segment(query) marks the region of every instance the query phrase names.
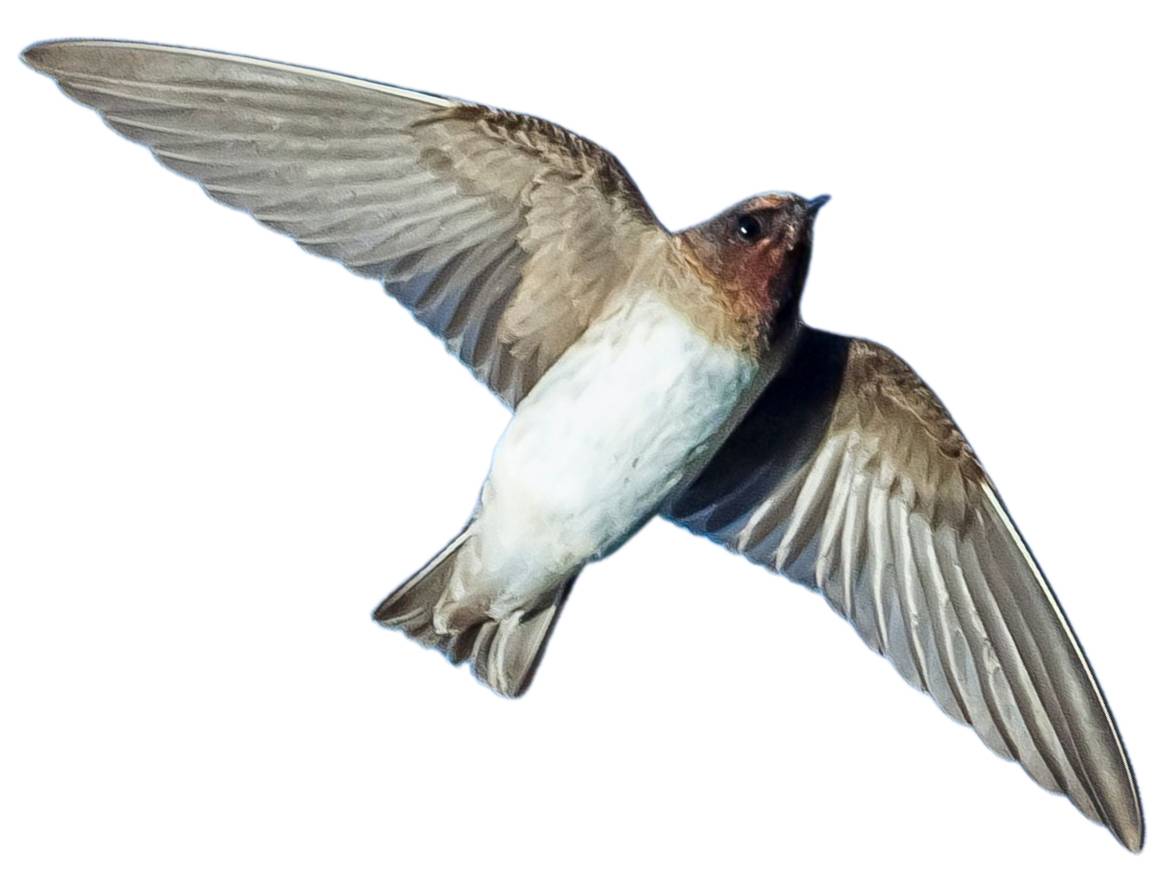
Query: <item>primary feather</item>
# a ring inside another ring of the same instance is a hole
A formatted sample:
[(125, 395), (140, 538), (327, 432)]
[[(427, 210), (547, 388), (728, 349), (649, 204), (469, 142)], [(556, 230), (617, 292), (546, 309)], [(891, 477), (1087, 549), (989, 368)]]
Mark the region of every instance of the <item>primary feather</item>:
[[(209, 194), (361, 274), (375, 277), (509, 405), (518, 406), (568, 350), (560, 385), (580, 378), (570, 364), (601, 349), (578, 343), (623, 292), (646, 287), (671, 291), (678, 307), (710, 308), (714, 291), (680, 274), (679, 237), (662, 230), (617, 159), (592, 143), (541, 119), (336, 74), (214, 52), (114, 41), (68, 41), (34, 45), (23, 57), (126, 136), (149, 147), (161, 163), (200, 183)], [(1135, 781), (1119, 735), (1093, 673), (1047, 582), (974, 453), (936, 397), (900, 359), (879, 345), (802, 328), (794, 307), (774, 339), (783, 366), (731, 433), (759, 381), (717, 434), (728, 438), (692, 481), (696, 437), (656, 428), (696, 413), (705, 432), (725, 413), (723, 396), (703, 388), (703, 370), (720, 365), (707, 357), (683, 357), (694, 382), (679, 393), (680, 411), (640, 407), (658, 414), (645, 422), (626, 417), (628, 465), (637, 446), (675, 443), (659, 489), (680, 485), (665, 510), (668, 517), (818, 591), (901, 675), (1046, 788), (1059, 791), (1135, 851), (1143, 845), (1143, 818)], [(576, 569), (552, 571), (543, 598), (498, 618), (460, 613), (459, 561), (476, 536), (471, 529), (386, 601), (377, 614), (458, 661), (471, 660), (479, 676), (500, 692), (517, 696), (529, 681)], [(597, 527), (582, 529), (586, 555), (606, 552), (662, 499), (643, 482), (629, 494), (630, 523), (597, 518)], [(599, 486), (570, 472), (561, 487), (584, 496)], [(732, 360), (720, 379), (743, 388), (749, 373)], [(663, 337), (695, 352), (687, 333)], [(575, 416), (556, 400), (550, 411)], [(501, 447), (524, 436), (525, 423)]]
[(1138, 850), (1143, 843), (1143, 818), (1133, 773), (1112, 717), (1089, 664), (1047, 582), (971, 448), (935, 395), (904, 362), (885, 347), (803, 328), (794, 355), (696, 481), (670, 504), (667, 514), (681, 524), (821, 592), (873, 649), (886, 656), (910, 685), (927, 692), (950, 716), (971, 726), (993, 751), (1016, 760), (1042, 787), (1064, 793), (1086, 816), (1106, 825), (1129, 849)]
[(65, 93), (98, 111), (117, 132), (148, 147), (164, 165), (198, 182), (212, 198), (245, 211), (310, 250), (378, 279), (505, 401), (514, 406), (589, 323), (637, 262), (644, 241), (665, 236), (628, 176), (614, 157), (594, 144), (544, 120), (323, 71), (214, 52), (137, 43), (80, 40), (37, 44), (23, 54), (30, 65), (54, 78)]

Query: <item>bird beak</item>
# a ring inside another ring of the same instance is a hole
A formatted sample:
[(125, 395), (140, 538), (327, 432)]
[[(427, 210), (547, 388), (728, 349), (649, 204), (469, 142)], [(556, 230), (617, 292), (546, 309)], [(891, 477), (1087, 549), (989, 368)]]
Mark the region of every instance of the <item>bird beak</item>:
[(830, 200), (831, 196), (827, 194), (823, 194), (811, 199), (806, 200), (806, 207), (808, 215), (811, 219), (817, 214), (821, 207)]

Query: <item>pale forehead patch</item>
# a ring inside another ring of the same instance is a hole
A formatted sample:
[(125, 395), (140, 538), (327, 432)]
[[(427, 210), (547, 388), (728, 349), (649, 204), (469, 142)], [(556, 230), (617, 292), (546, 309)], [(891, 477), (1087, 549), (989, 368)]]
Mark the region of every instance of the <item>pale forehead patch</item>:
[(792, 193), (784, 192), (768, 192), (751, 197), (742, 204), (745, 210), (776, 209), (789, 206), (803, 200)]

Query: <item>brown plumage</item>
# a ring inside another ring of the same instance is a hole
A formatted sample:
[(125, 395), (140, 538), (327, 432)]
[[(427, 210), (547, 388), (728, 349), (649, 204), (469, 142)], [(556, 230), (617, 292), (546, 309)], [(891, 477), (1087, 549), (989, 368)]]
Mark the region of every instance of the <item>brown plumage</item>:
[[(501, 595), (459, 581), (471, 548), (488, 542), (475, 524), (379, 607), (375, 617), (473, 667), (478, 677), (503, 694), (519, 695), (529, 683), (579, 565), (614, 549), (656, 511), (818, 591), (903, 675), (1046, 788), (1060, 791), (1134, 851), (1143, 845), (1143, 819), (1132, 770), (1102, 693), (1054, 595), (975, 455), (939, 400), (903, 361), (882, 346), (804, 328), (797, 307), (810, 256), (812, 219), (821, 203), (779, 193), (757, 197), (676, 236), (661, 227), (617, 159), (591, 142), (533, 117), (328, 73), (224, 54), (131, 43), (77, 41), (33, 45), (23, 57), (126, 136), (147, 146), (163, 164), (196, 181), (211, 195), (363, 275), (375, 277), (509, 406), (533, 437), (557, 418), (530, 415), (545, 397), (559, 417), (579, 416), (569, 395), (591, 391), (590, 374), (564, 373), (553, 390), (541, 381), (572, 361), (603, 371), (613, 350), (637, 353), (646, 338), (693, 357), (686, 368), (653, 357), (638, 363), (662, 384), (626, 401), (631, 418), (675, 395), (684, 403), (656, 424), (666, 435), (705, 404), (725, 421), (674, 437), (688, 448), (663, 467), (673, 482), (633, 511), (628, 532), (547, 575), (541, 590), (500, 611)], [(615, 448), (631, 476), (648, 473), (639, 448)], [(619, 376), (613, 392), (639, 391), (641, 375)], [(653, 319), (638, 325), (625, 316), (646, 301)], [(547, 468), (562, 449), (533, 441)], [(633, 432), (626, 439), (655, 445), (663, 436)], [(711, 368), (713, 379), (694, 381), (691, 372)]]
[(935, 395), (901, 359), (881, 345), (802, 328), (792, 357), (696, 481), (668, 506), (668, 517), (820, 592), (857, 630), (871, 648), (888, 657), (908, 683), (927, 692), (951, 717), (974, 728), (991, 750), (1018, 761), (1041, 786), (1064, 793), (1089, 817), (1108, 826), (1125, 846), (1137, 851), (1143, 843), (1143, 819), (1133, 774), (1109, 710), (1088, 663), (1050, 587), (967, 441)]
[[(812, 202), (791, 195), (771, 193), (751, 198), (707, 222), (683, 231), (677, 237), (683, 257), (695, 273), (703, 278), (721, 302), (720, 323), (710, 331), (714, 335), (759, 357), (774, 340), (778, 314), (795, 313), (810, 258), (812, 221), (825, 198)], [(755, 240), (737, 243), (743, 236), (740, 225), (746, 221), (754, 224), (760, 229)]]

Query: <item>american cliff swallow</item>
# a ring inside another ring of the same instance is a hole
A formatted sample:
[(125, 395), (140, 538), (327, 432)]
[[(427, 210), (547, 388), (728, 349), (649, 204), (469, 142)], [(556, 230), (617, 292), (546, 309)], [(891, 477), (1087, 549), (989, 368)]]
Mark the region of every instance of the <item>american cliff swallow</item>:
[(528, 686), (572, 584), (586, 565), (615, 551), (658, 514), (819, 592), (902, 676), (1043, 786), (1064, 795), (1133, 851), (1143, 846), (1143, 822), (1138, 792), (1124, 747), (1096, 679), (1048, 583), (972, 449), (934, 393), (899, 357), (880, 345), (805, 327), (799, 309), (817, 212), (826, 200), (776, 192), (751, 198), (703, 223), (674, 234), (660, 224), (621, 164), (596, 144), (535, 117), (336, 74), (214, 52), (112, 41), (66, 41), (32, 45), (23, 60), (217, 200), (243, 210), (312, 251), (378, 280), (513, 410), (466, 528), (376, 608), (375, 620), (472, 667), (475, 676), (500, 694), (518, 697)]

